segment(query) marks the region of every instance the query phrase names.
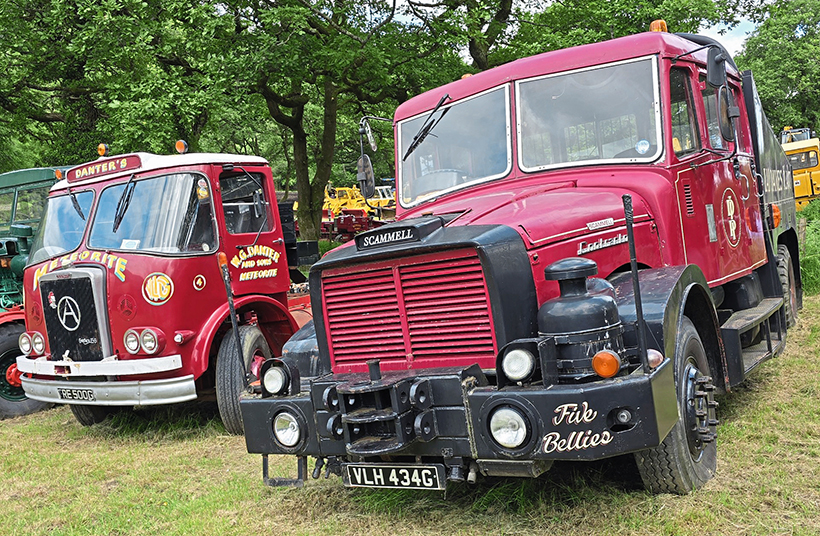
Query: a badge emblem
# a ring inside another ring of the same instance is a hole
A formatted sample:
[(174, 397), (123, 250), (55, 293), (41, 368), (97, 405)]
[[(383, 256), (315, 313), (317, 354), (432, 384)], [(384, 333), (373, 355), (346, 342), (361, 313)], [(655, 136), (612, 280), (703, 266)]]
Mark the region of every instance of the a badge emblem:
[(48, 300), (49, 306), (53, 309), (57, 309), (57, 305), (56, 298), (53, 292), (49, 292), (48, 296)]
[(66, 296), (59, 300), (57, 307), (57, 313), (58, 319), (63, 327), (69, 331), (75, 331), (80, 327), (81, 315), (79, 304), (73, 298)]
[(135, 313), (136, 305), (134, 298), (127, 294), (125, 294), (120, 297), (117, 307), (120, 313), (125, 319), (129, 320), (133, 317)]
[(204, 289), (206, 285), (206, 280), (204, 276), (202, 275), (198, 275), (194, 278), (193, 282), (193, 286), (195, 290), (200, 291)]
[(724, 225), (724, 229), (729, 243), (732, 247), (736, 247), (739, 243), (740, 235), (740, 227), (741, 219), (740, 215), (741, 207), (736, 195), (733, 190), (727, 188), (724, 193), (722, 203)]
[(173, 282), (170, 277), (163, 273), (155, 272), (147, 276), (143, 282), (142, 291), (143, 297), (149, 304), (158, 306), (164, 304), (172, 297), (174, 290)]

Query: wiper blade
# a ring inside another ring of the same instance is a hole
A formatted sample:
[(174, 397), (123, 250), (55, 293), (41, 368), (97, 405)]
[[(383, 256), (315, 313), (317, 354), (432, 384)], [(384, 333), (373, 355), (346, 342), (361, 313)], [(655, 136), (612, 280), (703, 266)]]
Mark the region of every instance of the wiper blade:
[(116, 233), (130, 204), (135, 186), (134, 179), (136, 174), (132, 174), (128, 181), (122, 194), (118, 202), (115, 213), (112, 232)]
[(67, 189), (72, 202), (72, 204), (75, 210), (84, 222), (86, 218), (77, 199), (75, 194), (71, 190), (69, 186)]
[(444, 94), (437, 104), (426, 118), (422, 126), (414, 137), (402, 159), (403, 162), (424, 140), (433, 129), (443, 118), (450, 109), (450, 108), (444, 110), (438, 120), (431, 120), (432, 117), (450, 97), (449, 94)]

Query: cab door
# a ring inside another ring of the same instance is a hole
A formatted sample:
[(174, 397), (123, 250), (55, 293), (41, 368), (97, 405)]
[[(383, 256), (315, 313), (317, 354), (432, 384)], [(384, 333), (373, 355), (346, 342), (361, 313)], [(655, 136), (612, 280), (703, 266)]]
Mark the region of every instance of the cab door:
[(227, 256), (234, 294), (238, 296), (248, 294), (271, 294), (287, 292), (289, 285), (287, 260), (279, 218), (273, 183), (269, 168), (245, 166), (247, 173), (237, 166), (231, 171), (221, 170), (218, 181), (218, 208), (223, 249)]

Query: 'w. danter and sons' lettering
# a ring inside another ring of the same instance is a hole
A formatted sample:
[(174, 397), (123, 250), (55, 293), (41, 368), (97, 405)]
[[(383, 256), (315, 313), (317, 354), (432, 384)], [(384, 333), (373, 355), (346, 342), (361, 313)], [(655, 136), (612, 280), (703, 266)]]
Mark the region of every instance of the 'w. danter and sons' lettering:
[(612, 434), (607, 430), (594, 433), (592, 429), (583, 429), (584, 425), (592, 423), (598, 415), (597, 411), (590, 408), (587, 402), (583, 401), (580, 405), (575, 403), (568, 403), (557, 406), (554, 411), (555, 415), (551, 421), (554, 426), (578, 426), (579, 430), (573, 430), (564, 438), (560, 432), (554, 431), (546, 434), (543, 439), (541, 449), (545, 454), (583, 450), (608, 444), (613, 440)]

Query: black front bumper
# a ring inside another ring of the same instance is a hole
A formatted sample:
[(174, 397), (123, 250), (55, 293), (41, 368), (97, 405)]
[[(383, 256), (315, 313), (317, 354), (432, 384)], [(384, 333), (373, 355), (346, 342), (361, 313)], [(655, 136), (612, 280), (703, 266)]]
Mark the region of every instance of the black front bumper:
[[(530, 387), (510, 386), (500, 389), (491, 385), (478, 367), (386, 372), (380, 380), (371, 381), (367, 374), (326, 375), (303, 383), (301, 393), (294, 396), (244, 397), (241, 401), (247, 448), (250, 453), (346, 458), (350, 460), (391, 460), (468, 458), (478, 460), (595, 460), (658, 446), (678, 419), (672, 363), (666, 360), (648, 376), (639, 369), (628, 376), (577, 385), (559, 385)], [(507, 449), (497, 444), (490, 435), (489, 418), (501, 406), (512, 407), (524, 416), (528, 426), (527, 438), (519, 448)], [(293, 448), (284, 447), (274, 438), (273, 418), (282, 411), (292, 412), (301, 426), (301, 438)]]

